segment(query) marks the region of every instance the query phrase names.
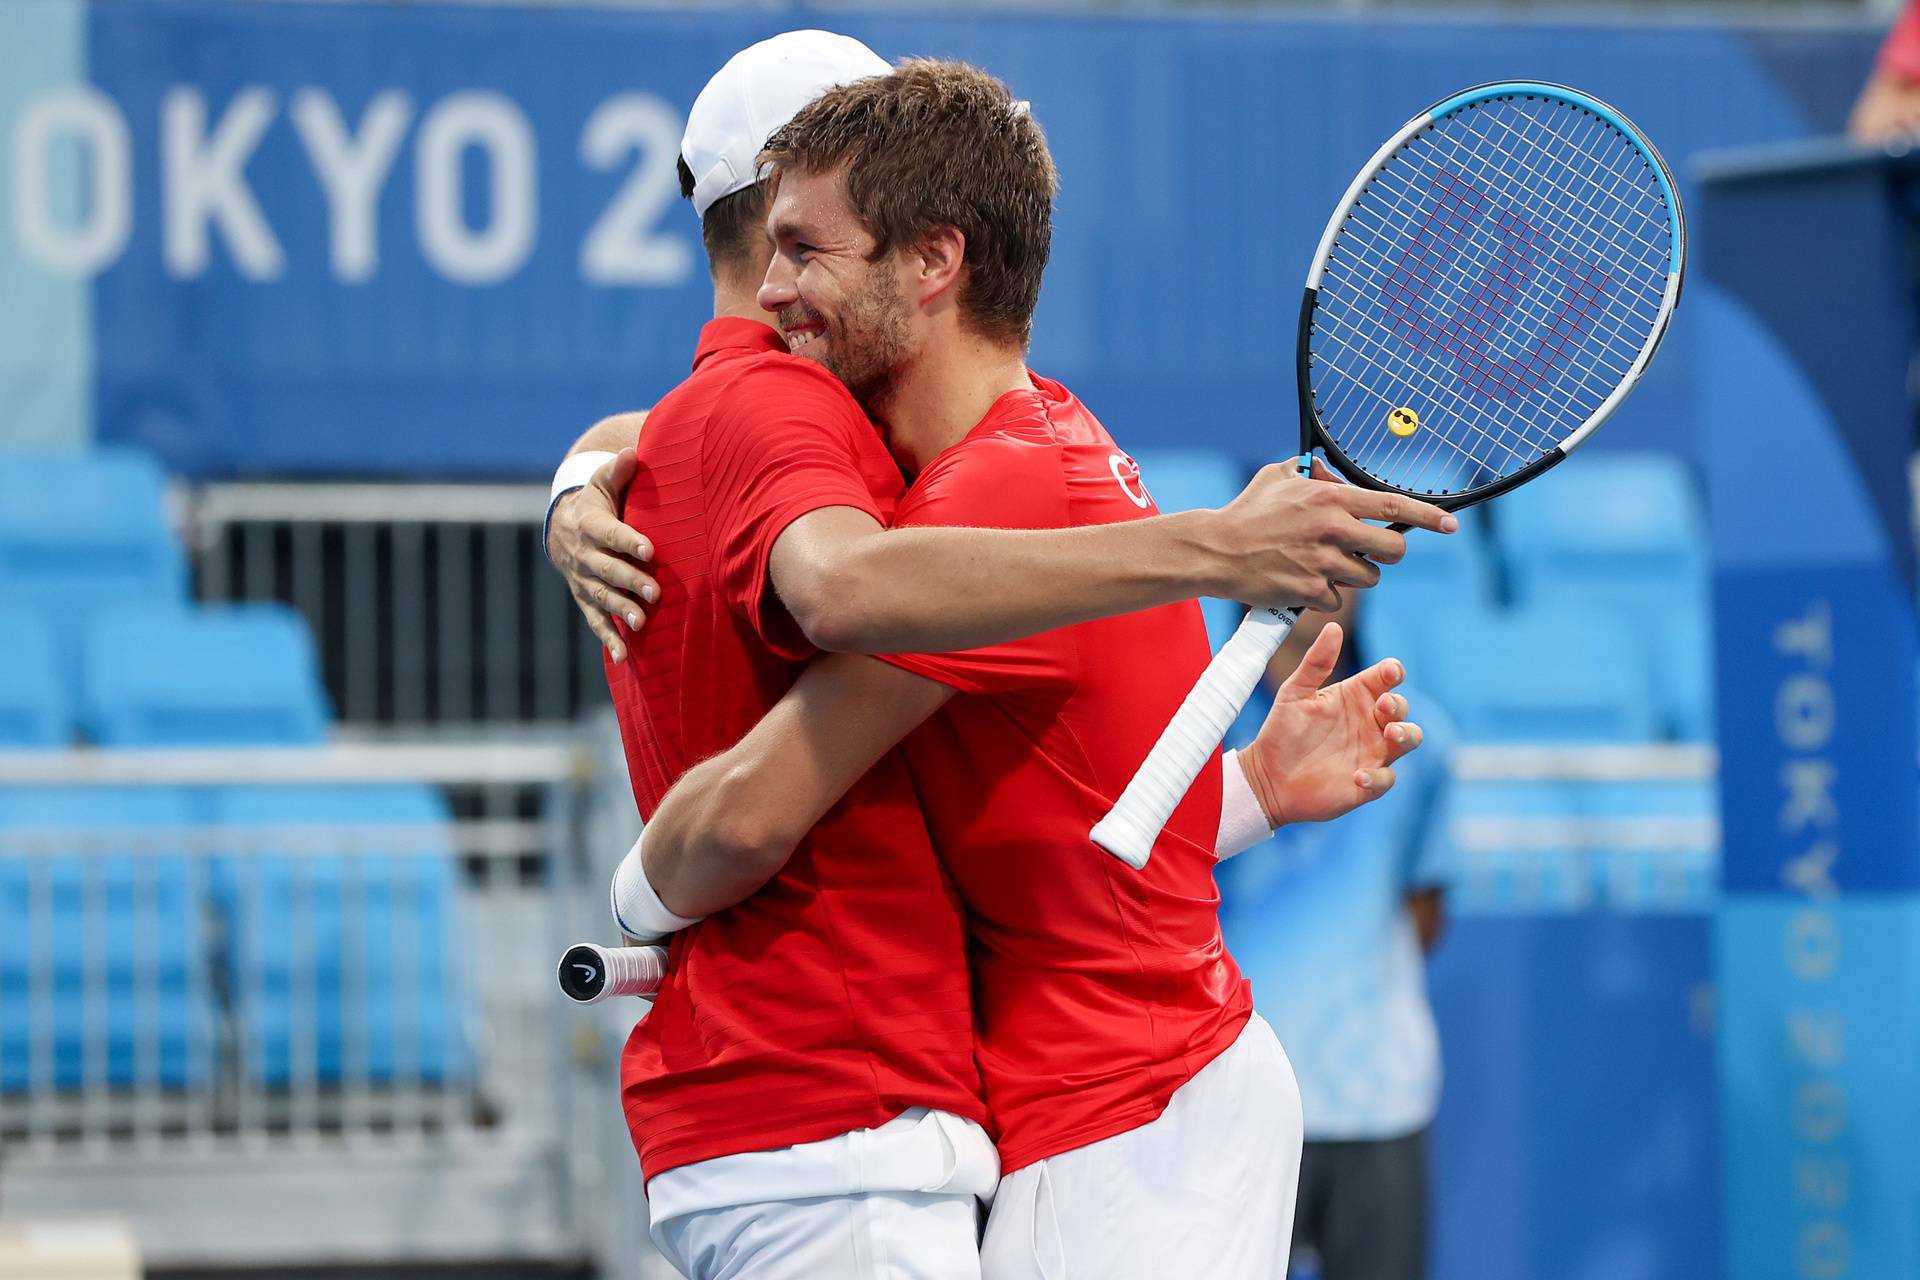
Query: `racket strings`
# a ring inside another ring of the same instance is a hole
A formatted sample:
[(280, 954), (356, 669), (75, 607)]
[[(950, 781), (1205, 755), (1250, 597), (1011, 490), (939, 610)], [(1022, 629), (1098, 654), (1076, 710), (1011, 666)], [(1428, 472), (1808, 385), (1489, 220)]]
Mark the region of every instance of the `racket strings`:
[[(1663, 306), (1670, 234), (1664, 201), (1641, 150), (1611, 125), (1564, 103), (1512, 100), (1466, 111), (1415, 136), (1382, 168), (1338, 235), (1322, 279), (1312, 338), (1315, 400), (1329, 434), (1357, 465), (1398, 488), (1454, 493), (1511, 473), (1548, 452), (1591, 415), (1628, 375)], [(1388, 429), (1387, 412), (1399, 405), (1417, 409), (1421, 427), (1407, 436)]]
[[(1663, 234), (1658, 242), (1634, 234), (1631, 230), (1610, 217), (1607, 221), (1627, 239), (1647, 251), (1637, 256), (1627, 251), (1615, 259), (1617, 265), (1645, 267), (1645, 271), (1614, 272), (1623, 286), (1618, 295), (1623, 303), (1633, 300), (1657, 309), (1664, 293), (1664, 268), (1669, 255)], [(1603, 125), (1596, 129), (1599, 146), (1573, 144), (1576, 150), (1569, 160), (1588, 159), (1617, 182), (1623, 176), (1622, 161), (1638, 162), (1646, 179), (1652, 179), (1637, 151), (1625, 138)], [(1580, 204), (1576, 193), (1528, 166), (1550, 190), (1559, 193), (1562, 202), (1554, 211), (1566, 226), (1594, 237), (1604, 233), (1594, 220), (1604, 216), (1595, 204)], [(1529, 133), (1515, 136), (1518, 141), (1548, 154), (1552, 147)], [(1544, 118), (1522, 117), (1530, 123), (1537, 123), (1555, 140), (1570, 142)], [(1610, 143), (1616, 155), (1610, 164), (1601, 154), (1601, 148)], [(1623, 323), (1639, 323), (1638, 311), (1617, 317)], [(1504, 120), (1495, 120), (1501, 127), (1514, 132)], [(1596, 175), (1592, 183), (1596, 190), (1602, 190)], [(1499, 145), (1488, 138), (1489, 145)], [(1657, 225), (1664, 227), (1664, 218)]]
[[(1322, 421), (1345, 421), (1347, 403), (1356, 396), (1366, 398), (1369, 403), (1377, 402), (1379, 382), (1390, 383), (1406, 394), (1401, 399), (1408, 403), (1437, 403), (1442, 391), (1435, 379), (1427, 378), (1422, 386), (1403, 372), (1376, 359), (1361, 345), (1343, 341), (1316, 319), (1316, 334), (1325, 338), (1345, 355), (1363, 365), (1379, 380), (1374, 383), (1342, 373), (1332, 392), (1320, 398)], [(1419, 463), (1431, 463), (1433, 453), (1444, 447), (1469, 473), (1485, 469), (1486, 448), (1506, 451), (1510, 459), (1520, 456), (1526, 443), (1501, 438), (1473, 419), (1461, 419), (1459, 426), (1478, 440), (1464, 439), (1458, 431), (1428, 430)], [(1381, 449), (1353, 453), (1350, 440), (1335, 439), (1358, 465), (1377, 475), (1387, 470), (1399, 452), (1400, 438)], [(1443, 486), (1403, 484), (1399, 487), (1446, 491)]]
[[(1564, 168), (1582, 172), (1595, 194), (1610, 194), (1618, 201), (1623, 159), (1639, 156), (1627, 139), (1605, 126), (1564, 108), (1560, 115), (1586, 121), (1588, 136), (1572, 139), (1539, 115), (1522, 115), (1519, 131), (1501, 115), (1469, 115), (1461, 125), (1475, 141), (1520, 173), (1530, 190), (1500, 192), (1515, 204), (1514, 196), (1533, 196), (1521, 213), (1533, 222), (1554, 225), (1562, 236), (1583, 236), (1588, 257), (1603, 259), (1623, 286), (1607, 303), (1608, 319), (1638, 324), (1640, 308), (1658, 306), (1663, 290), (1648, 287), (1664, 278), (1665, 246), (1624, 227), (1624, 245), (1618, 236), (1607, 236), (1598, 219), (1619, 227), (1619, 219), (1607, 217), (1600, 201), (1583, 201), (1582, 193), (1522, 159), (1529, 149), (1550, 157)], [(1440, 163), (1473, 163), (1473, 155), (1463, 155), (1454, 147), (1455, 154), (1440, 158)], [(1474, 177), (1492, 181), (1504, 176), (1482, 164)], [(1504, 131), (1516, 146), (1509, 146), (1480, 125), (1490, 125)], [(1544, 303), (1546, 296), (1535, 296), (1534, 304)], [(1428, 170), (1439, 166), (1428, 160)]]
[[(1315, 318), (1320, 334), (1347, 354), (1362, 361), (1374, 376), (1387, 378), (1416, 403), (1444, 407), (1452, 397), (1448, 389), (1457, 379), (1456, 363), (1466, 354), (1457, 343), (1435, 343), (1425, 359), (1397, 360), (1390, 364), (1367, 354), (1375, 336), (1365, 325), (1349, 322), (1334, 305)], [(1468, 448), (1469, 441), (1437, 428), (1422, 434), (1427, 456), (1443, 443), (1478, 459), (1482, 468), (1495, 458), (1501, 470), (1526, 463), (1551, 446), (1551, 431), (1538, 436), (1528, 434), (1525, 416), (1517, 414), (1468, 416), (1460, 418), (1460, 427), (1474, 438), (1473, 444), (1492, 447), (1497, 453), (1490, 455), (1481, 448)], [(1352, 422), (1355, 417), (1346, 401), (1349, 396), (1364, 396), (1369, 392), (1368, 379), (1350, 379), (1336, 383), (1322, 399), (1323, 411), (1335, 422)], [(1396, 438), (1386, 443), (1389, 459), (1399, 459), (1407, 448)], [(1484, 258), (1468, 257), (1465, 272), (1484, 265)]]
[[(1630, 228), (1620, 227), (1622, 233), (1651, 250), (1637, 265), (1645, 268), (1644, 275), (1630, 270), (1619, 278), (1623, 288), (1616, 293), (1624, 314), (1614, 315), (1612, 298), (1606, 301), (1607, 316), (1621, 325), (1627, 349), (1618, 351), (1618, 365), (1604, 358), (1616, 352), (1617, 345), (1593, 346), (1591, 362), (1583, 367), (1577, 359), (1564, 362), (1551, 394), (1565, 403), (1572, 401), (1566, 381), (1577, 369), (1584, 379), (1604, 373), (1603, 396), (1629, 376), (1644, 334), (1656, 322), (1665, 297), (1666, 266), (1671, 256), (1671, 228), (1664, 218), (1654, 218), (1655, 229), (1650, 237), (1636, 237)], [(1631, 209), (1627, 194), (1640, 194), (1643, 198), (1637, 209), (1641, 221), (1646, 221), (1648, 184), (1659, 185), (1647, 159), (1622, 133), (1589, 117), (1544, 112), (1521, 114), (1527, 130), (1520, 140), (1552, 150), (1533, 136), (1533, 125), (1576, 154), (1606, 161), (1588, 176), (1596, 188), (1600, 188)], [(1587, 120), (1585, 143), (1555, 127), (1555, 119), (1565, 120), (1569, 129), (1579, 128), (1581, 119)], [(1592, 216), (1600, 213), (1597, 204), (1588, 209), (1589, 218), (1579, 218), (1580, 205), (1573, 203), (1575, 225), (1592, 231)], [(1571, 203), (1575, 198), (1570, 191), (1565, 198)]]
[[(1640, 235), (1630, 223), (1644, 219), (1645, 205), (1633, 202), (1616, 187), (1609, 189), (1590, 179), (1584, 191), (1577, 191), (1524, 157), (1528, 149), (1558, 160), (1602, 161), (1605, 149), (1644, 162), (1630, 142), (1608, 125), (1588, 117), (1593, 126), (1586, 139), (1577, 139), (1555, 127), (1545, 116), (1524, 112), (1518, 113), (1527, 133), (1516, 129), (1504, 116), (1489, 112), (1464, 116), (1460, 127), (1486, 147), (1496, 151), (1517, 169), (1523, 170), (1536, 189), (1562, 198), (1590, 230), (1596, 220), (1606, 222), (1621, 240), (1640, 245), (1652, 258), (1665, 262), (1664, 236)], [(1518, 153), (1477, 127), (1482, 120), (1507, 132), (1522, 148)], [(1606, 212), (1596, 200), (1588, 199), (1588, 193), (1611, 199), (1620, 211), (1619, 217)], [(1564, 146), (1557, 149), (1537, 136), (1538, 131)], [(1616, 179), (1621, 175), (1618, 167), (1602, 165)], [(1572, 108), (1563, 109), (1572, 124)], [(1663, 218), (1652, 229), (1664, 229)]]
[[(1566, 324), (1567, 302), (1551, 314), (1548, 307), (1564, 293), (1578, 311), (1591, 312), (1593, 303), (1608, 292), (1604, 283), (1595, 286), (1593, 270), (1562, 272), (1574, 285), (1570, 291), (1557, 290), (1555, 277), (1542, 278), (1537, 289), (1525, 290), (1516, 267), (1516, 248), (1539, 240), (1533, 229), (1508, 214), (1494, 219), (1494, 235), (1483, 237), (1477, 247), (1458, 254), (1450, 291), (1462, 299), (1454, 332), (1433, 332), (1426, 367), (1431, 392), (1460, 374), (1461, 363), (1471, 365), (1464, 378), (1468, 388), (1506, 400), (1536, 388), (1550, 368), (1541, 358), (1550, 344), (1561, 374), (1542, 399), (1565, 403), (1568, 378), (1577, 373), (1583, 378), (1606, 375), (1602, 391), (1625, 375), (1629, 364), (1606, 362), (1604, 346), (1590, 346), (1588, 360), (1560, 358), (1586, 317)], [(1476, 435), (1503, 448), (1504, 458), (1480, 454), (1480, 463), (1508, 471), (1528, 463), (1554, 445), (1556, 420), (1535, 418), (1542, 430), (1531, 434), (1523, 428), (1522, 403), (1513, 414), (1492, 416), (1477, 425)], [(1509, 327), (1542, 337), (1533, 359), (1522, 363), (1491, 347), (1498, 328), (1510, 318), (1517, 322)], [(1384, 462), (1406, 462), (1409, 449), (1396, 437), (1384, 442)], [(1416, 461), (1430, 461), (1438, 434), (1428, 434)], [(1402, 323), (1399, 335), (1404, 342), (1416, 342), (1426, 334), (1409, 334)], [(1453, 180), (1442, 170), (1434, 181)]]
[[(1448, 282), (1453, 293), (1461, 293), (1470, 278), (1487, 276), (1491, 254), (1498, 251), (1497, 242), (1483, 240), (1480, 251), (1456, 255), (1454, 278)], [(1512, 308), (1536, 327), (1544, 325), (1549, 319), (1544, 310), (1545, 303), (1549, 300), (1550, 288), (1542, 288), (1533, 299), (1523, 296), (1511, 300)], [(1528, 460), (1527, 455), (1536, 454), (1551, 444), (1541, 445), (1534, 441), (1517, 438), (1510, 432), (1502, 433), (1502, 440), (1511, 447), (1521, 462)], [(1457, 360), (1462, 353), (1455, 344), (1443, 344), (1433, 354), (1437, 362), (1444, 363), (1450, 357)], [(1468, 313), (1469, 327), (1481, 329), (1488, 328), (1484, 305), (1478, 315)], [(1563, 374), (1575, 371), (1590, 372), (1588, 367), (1575, 362), (1562, 365)], [(1450, 183), (1454, 180), (1443, 171), (1435, 173), (1433, 165), (1428, 167), (1436, 184), (1443, 181)], [(1606, 366), (1615, 381), (1625, 373), (1625, 364), (1618, 367)], [(1403, 237), (1407, 234), (1404, 217), (1399, 229)], [(1483, 386), (1490, 381), (1483, 368), (1481, 379)], [(1419, 237), (1416, 231), (1411, 238), (1417, 247)], [(1406, 337), (1402, 323), (1402, 338)], [(1395, 450), (1396, 456), (1405, 450)], [(1542, 283), (1550, 286), (1551, 280)], [(1437, 372), (1429, 368), (1429, 374)], [(1595, 348), (1596, 353), (1604, 348)], [(1444, 379), (1445, 372), (1439, 374)]]
[[(1601, 186), (1598, 173), (1591, 176), (1593, 187), (1624, 201), (1617, 191), (1620, 182), (1630, 177), (1626, 165), (1636, 166), (1643, 184), (1653, 178), (1638, 150), (1620, 134), (1596, 123), (1594, 140), (1585, 146), (1554, 128), (1549, 117), (1521, 117), (1530, 124), (1538, 124), (1545, 133), (1575, 149), (1571, 159), (1590, 159), (1614, 183), (1611, 191)], [(1641, 237), (1615, 219), (1607, 219), (1623, 236), (1645, 250), (1634, 262), (1632, 253), (1624, 253), (1616, 262), (1627, 267), (1644, 267), (1644, 272), (1629, 270), (1619, 276), (1623, 289), (1618, 293), (1622, 303), (1635, 299), (1645, 307), (1658, 308), (1663, 298), (1665, 267), (1670, 255), (1664, 232), (1655, 239)], [(1597, 204), (1581, 205), (1576, 194), (1558, 183), (1549, 183), (1552, 189), (1563, 192), (1561, 211), (1575, 229), (1594, 235), (1602, 234), (1593, 220), (1604, 217)], [(1551, 147), (1528, 132), (1517, 140), (1550, 153)], [(1636, 324), (1644, 318), (1637, 310), (1618, 318), (1624, 324)], [(1639, 212), (1645, 222), (1647, 185), (1632, 188), (1644, 197)], [(1610, 147), (1614, 154), (1610, 161), (1601, 153)], [(1665, 219), (1656, 219), (1656, 225), (1664, 230)], [(1510, 130), (1503, 120), (1495, 122)]]
[[(1425, 359), (1414, 358), (1433, 384), (1448, 381), (1450, 363), (1468, 354), (1464, 343), (1449, 339), (1443, 331), (1431, 335), (1426, 325), (1411, 333), (1404, 319), (1410, 310), (1404, 298), (1387, 301), (1402, 343), (1430, 339)], [(1512, 267), (1495, 262), (1502, 249), (1498, 245), (1482, 250), (1455, 254), (1445, 283), (1456, 296), (1473, 297), (1471, 282), (1498, 275), (1513, 283)], [(1519, 314), (1533, 328), (1548, 328), (1551, 320), (1542, 302), (1519, 293), (1505, 300), (1505, 309)], [(1463, 313), (1463, 328), (1492, 338), (1496, 317), (1490, 313), (1491, 296), (1480, 296), (1476, 306)], [(1354, 265), (1369, 275), (1384, 272), (1384, 261), (1356, 252)], [(1343, 317), (1331, 306), (1329, 318), (1336, 325)], [(1355, 322), (1347, 327), (1353, 335), (1363, 331), (1363, 326)], [(1520, 386), (1507, 385), (1509, 391), (1521, 390)], [(1623, 364), (1614, 373), (1625, 374)]]
[[(1338, 306), (1327, 306), (1314, 320), (1320, 336), (1350, 358), (1364, 364), (1375, 379), (1389, 380), (1408, 403), (1444, 407), (1452, 397), (1449, 389), (1459, 376), (1455, 367), (1465, 353), (1456, 343), (1435, 344), (1424, 359), (1376, 358), (1372, 331), (1343, 317)], [(1458, 418), (1459, 432), (1445, 430), (1437, 419), (1428, 419), (1434, 429), (1418, 434), (1422, 444), (1414, 460), (1426, 464), (1444, 447), (1469, 462), (1468, 472), (1484, 471), (1490, 464), (1502, 471), (1518, 468), (1552, 446), (1550, 438), (1536, 438), (1525, 432), (1523, 419), (1482, 415)], [(1357, 420), (1349, 400), (1368, 397), (1379, 388), (1370, 379), (1346, 377), (1320, 389), (1323, 418), (1343, 424)], [(1405, 461), (1409, 446), (1397, 436), (1381, 440), (1379, 431), (1369, 431), (1361, 442), (1363, 450), (1383, 464)], [(1463, 273), (1484, 265), (1484, 259), (1467, 258)], [(1438, 479), (1420, 487), (1448, 487)]]
[[(1404, 204), (1418, 198), (1418, 189), (1383, 185), (1379, 191), (1391, 201), (1400, 201), (1400, 208), (1383, 201), (1365, 202), (1355, 208), (1350, 223), (1364, 233), (1369, 215), (1379, 217), (1379, 226), (1389, 237), (1410, 234), (1416, 243), (1408, 246), (1410, 252), (1416, 249), (1420, 230), (1412, 226)], [(1623, 323), (1638, 316), (1642, 308), (1658, 306), (1663, 292), (1646, 287), (1646, 282), (1629, 275), (1619, 282), (1625, 287), (1608, 290), (1606, 309), (1610, 317)], [(1456, 255), (1448, 271), (1447, 285), (1462, 293), (1488, 270), (1490, 253), (1499, 246), (1483, 237), (1483, 250), (1477, 254), (1470, 250)], [(1366, 244), (1364, 235), (1347, 235), (1338, 242), (1338, 249), (1356, 264), (1371, 271), (1384, 273), (1388, 270), (1383, 254), (1391, 251)], [(1536, 312), (1524, 317), (1539, 322), (1547, 317), (1537, 309), (1552, 299), (1550, 293), (1535, 297), (1521, 297), (1515, 300), (1518, 307), (1535, 307)], [(1452, 179), (1444, 170), (1432, 169), (1434, 183)]]

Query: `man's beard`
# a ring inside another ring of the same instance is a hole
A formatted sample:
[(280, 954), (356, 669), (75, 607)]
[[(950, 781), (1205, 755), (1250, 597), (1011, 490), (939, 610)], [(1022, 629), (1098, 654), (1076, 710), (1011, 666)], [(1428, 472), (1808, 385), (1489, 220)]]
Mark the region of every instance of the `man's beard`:
[(871, 265), (864, 287), (846, 301), (821, 363), (844, 383), (863, 407), (886, 398), (909, 354), (910, 335), (909, 312), (904, 298), (897, 292), (890, 271), (884, 263)]

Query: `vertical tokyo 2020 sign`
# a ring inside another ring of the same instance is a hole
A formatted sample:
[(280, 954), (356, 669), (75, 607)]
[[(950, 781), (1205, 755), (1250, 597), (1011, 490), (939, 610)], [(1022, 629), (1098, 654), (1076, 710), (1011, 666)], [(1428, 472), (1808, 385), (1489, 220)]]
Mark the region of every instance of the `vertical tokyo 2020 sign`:
[[(1718, 916), (1719, 1051), (1728, 1280), (1863, 1280), (1920, 1274), (1920, 1167), (1911, 1156), (1920, 1130), (1920, 838), (1913, 555), (1907, 478), (1912, 416), (1905, 380), (1914, 324), (1908, 237), (1894, 192), (1914, 177), (1892, 164), (1837, 150), (1822, 160), (1724, 159), (1710, 166), (1701, 218), (1708, 282), (1694, 299), (1713, 535), (1723, 823), (1723, 900)], [(1843, 334), (1805, 312), (1812, 293), (1846, 298), (1853, 321)], [(1795, 248), (1806, 227), (1820, 227), (1833, 252), (1808, 256)]]

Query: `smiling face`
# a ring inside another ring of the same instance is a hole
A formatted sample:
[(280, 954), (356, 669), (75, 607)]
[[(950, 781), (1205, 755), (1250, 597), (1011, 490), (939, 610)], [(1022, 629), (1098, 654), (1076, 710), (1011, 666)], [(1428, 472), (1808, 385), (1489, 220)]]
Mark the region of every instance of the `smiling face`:
[(850, 214), (851, 234), (894, 255), (895, 274), (917, 315), (947, 306), (972, 338), (1025, 353), (1051, 239), (1052, 200), (1057, 184), (1052, 159), (1031, 110), (999, 80), (965, 63), (909, 59), (888, 75), (863, 78), (824, 92), (769, 138), (759, 160), (786, 175), (815, 175), (832, 196), (808, 223), (816, 249), (835, 250), (831, 213)]
[(853, 212), (846, 198), (841, 172), (819, 173), (792, 168), (777, 175), (766, 228), (773, 256), (759, 294), (760, 307), (773, 313), (792, 353), (818, 361), (842, 381), (863, 405), (883, 397), (914, 349), (913, 311), (902, 276), (904, 256), (897, 250), (873, 259), (874, 238)]

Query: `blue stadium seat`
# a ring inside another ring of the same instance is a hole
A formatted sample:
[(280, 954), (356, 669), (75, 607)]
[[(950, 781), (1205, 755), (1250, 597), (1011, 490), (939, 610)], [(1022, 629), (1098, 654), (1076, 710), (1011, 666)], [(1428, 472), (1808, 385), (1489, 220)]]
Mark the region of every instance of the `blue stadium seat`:
[(0, 665), (0, 749), (63, 747), (72, 741), (75, 726), (69, 691), (70, 687), (53, 632), (38, 612), (10, 604), (0, 604), (0, 645), (7, 657)]
[(241, 1030), (244, 1071), (258, 1083), (279, 1086), (310, 1075), (318, 1081), (449, 1082), (472, 1077), (473, 1062), (466, 1034), (469, 996), (451, 950), (465, 940), (447, 804), (439, 792), (423, 785), (229, 787), (214, 794), (215, 812), (253, 852), (221, 860), (218, 895), (231, 940), (228, 977)]
[(1407, 535), (1407, 554), (1399, 564), (1382, 568), (1382, 583), (1358, 596), (1357, 626), (1367, 663), (1392, 655), (1404, 662), (1413, 681), (1435, 687), (1439, 678), (1435, 668), (1435, 632), (1446, 627), (1458, 615), (1487, 616), (1497, 613), (1496, 577), (1484, 520), (1471, 511), (1462, 514), (1462, 528), (1453, 535), (1442, 536), (1414, 530)]
[(90, 619), (121, 604), (144, 615), (184, 605), (188, 595), (185, 558), (165, 514), (166, 475), (150, 456), (134, 450), (108, 448), (89, 452), (0, 454), (0, 599), (39, 610), (55, 628), (70, 671), (78, 671), (78, 619)]
[(199, 813), (189, 793), (175, 788), (77, 787), (0, 788), (0, 1090), (25, 1089), (42, 1057), (50, 1063), (55, 1087), (74, 1087), (90, 1081), (122, 1086), (147, 1083), (181, 1086), (205, 1082), (213, 1075), (214, 1007), (207, 985), (207, 867), (184, 852), (186, 836), (168, 831), (192, 825)]
[(1435, 605), (1424, 592), (1405, 592), (1390, 588), (1376, 589), (1362, 595), (1356, 624), (1363, 652), (1360, 656), (1369, 663), (1389, 657), (1399, 658), (1407, 671), (1409, 680), (1427, 689), (1441, 690), (1444, 676), (1436, 669), (1433, 640), (1438, 618), (1450, 618), (1466, 613), (1480, 614), (1488, 611), (1486, 606), (1474, 604), (1449, 604), (1437, 615)]
[[(55, 990), (43, 1016), (37, 1016), (32, 991), (0, 980), (0, 1093), (17, 1093), (32, 1088), (70, 1089), (96, 1085), (118, 1088), (153, 1086), (174, 1089), (203, 1086), (212, 1080), (214, 1009), (203, 993), (161, 988), (134, 999), (122, 988), (109, 989), (104, 999), (77, 997), (73, 989)], [(91, 1034), (97, 1047), (90, 1058), (87, 1046)], [(44, 1053), (44, 1066), (35, 1056)]]
[[(1202, 449), (1147, 450), (1132, 455), (1140, 467), (1142, 478), (1158, 510), (1164, 514), (1225, 505), (1241, 492), (1250, 476), (1246, 469), (1224, 453)], [(1206, 598), (1202, 603), (1211, 644), (1217, 651), (1233, 634), (1245, 611), (1237, 602)]]
[(1226, 454), (1214, 449), (1147, 449), (1132, 455), (1141, 470), (1142, 478), (1157, 508), (1163, 513), (1223, 506), (1241, 492), (1249, 478), (1248, 470)]
[(1434, 687), (1454, 714), (1465, 739), (1477, 742), (1632, 742), (1659, 738), (1660, 722), (1642, 630), (1617, 615), (1574, 606), (1542, 605), (1505, 614), (1460, 614), (1433, 628), (1426, 637), (1435, 679), (1421, 681)]
[(1678, 457), (1655, 454), (1600, 453), (1584, 456), (1503, 497), (1493, 517), (1501, 553), (1508, 567), (1516, 602), (1573, 597), (1646, 615), (1677, 605), (1697, 606), (1705, 600), (1706, 540), (1701, 500), (1693, 479)]
[(1461, 528), (1452, 535), (1440, 535), (1418, 530), (1408, 531), (1406, 555), (1399, 564), (1382, 567), (1382, 582), (1363, 597), (1363, 608), (1389, 597), (1417, 601), (1432, 608), (1491, 607), (1498, 597), (1493, 550), (1487, 534), (1487, 521), (1481, 513), (1471, 510), (1460, 513)]
[(323, 739), (331, 716), (305, 620), (292, 610), (275, 604), (213, 607), (162, 617), (106, 617), (94, 622), (87, 635), (83, 687), (83, 722), (94, 740), (107, 746), (204, 746), (317, 743)]

